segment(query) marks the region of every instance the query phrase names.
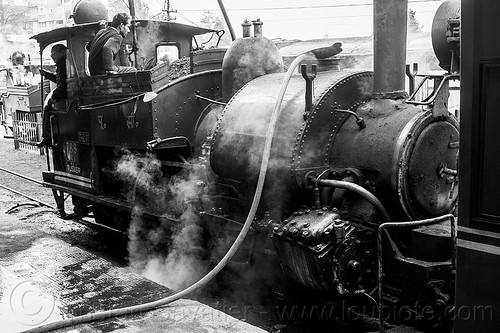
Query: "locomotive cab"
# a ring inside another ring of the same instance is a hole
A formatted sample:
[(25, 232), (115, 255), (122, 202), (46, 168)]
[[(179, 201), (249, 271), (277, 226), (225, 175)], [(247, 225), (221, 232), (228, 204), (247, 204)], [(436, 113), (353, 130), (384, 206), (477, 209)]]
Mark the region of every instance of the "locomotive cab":
[[(86, 23), (60, 28), (33, 36), (39, 43), (41, 51), (53, 43), (64, 42), (68, 47), (66, 64), (67, 68), (68, 96), (66, 101), (57, 105), (50, 113), (50, 124), (52, 131), (52, 168), (43, 174), (45, 185), (53, 188), (59, 210), (64, 211), (64, 202), (57, 192), (73, 194), (73, 201), (84, 201), (84, 205), (76, 204), (75, 208), (88, 206), (89, 202), (99, 202), (105, 205), (111, 204), (124, 210), (130, 210), (129, 206), (115, 197), (111, 198), (107, 193), (116, 191), (116, 184), (111, 184), (105, 174), (109, 163), (118, 148), (134, 149), (145, 151), (153, 145), (159, 150), (175, 152), (174, 156), (188, 157), (193, 149), (195, 121), (208, 103), (194, 97), (195, 91), (210, 99), (217, 99), (221, 76), (220, 68), (224, 52), (216, 52), (216, 58), (209, 65), (203, 63), (205, 71), (196, 74), (198, 64), (193, 61), (193, 56), (200, 57), (206, 50), (193, 50), (193, 41), (196, 36), (217, 31), (171, 22), (138, 19), (135, 23), (136, 53), (128, 52), (134, 43), (132, 34), (128, 34), (122, 45), (123, 54), (114, 61), (127, 61), (139, 70), (133, 73), (111, 74), (90, 76), (88, 70), (88, 53), (85, 46), (102, 26), (98, 23)], [(154, 101), (144, 102), (143, 95), (152, 91), (163, 92)], [(170, 108), (179, 109), (178, 113), (167, 112)]]

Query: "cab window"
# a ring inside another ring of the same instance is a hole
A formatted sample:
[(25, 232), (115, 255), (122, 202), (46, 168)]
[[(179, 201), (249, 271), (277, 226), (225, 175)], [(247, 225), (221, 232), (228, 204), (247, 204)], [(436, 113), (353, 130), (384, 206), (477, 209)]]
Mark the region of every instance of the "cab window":
[(171, 43), (167, 44), (158, 45), (156, 51), (157, 64), (161, 64), (167, 62), (169, 66), (175, 60), (179, 59), (179, 53), (180, 53), (178, 44)]

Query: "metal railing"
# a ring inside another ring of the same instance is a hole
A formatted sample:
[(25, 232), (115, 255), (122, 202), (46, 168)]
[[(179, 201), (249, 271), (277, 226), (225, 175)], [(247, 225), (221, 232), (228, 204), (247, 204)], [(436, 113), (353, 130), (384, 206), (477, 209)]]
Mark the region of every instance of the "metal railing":
[(13, 119), (13, 125), (14, 147), (16, 149), (24, 149), (36, 151), (39, 151), (40, 155), (44, 155), (45, 153), (43, 148), (37, 147), (37, 143), (42, 139), (42, 113), (38, 111), (24, 111), (16, 110)]

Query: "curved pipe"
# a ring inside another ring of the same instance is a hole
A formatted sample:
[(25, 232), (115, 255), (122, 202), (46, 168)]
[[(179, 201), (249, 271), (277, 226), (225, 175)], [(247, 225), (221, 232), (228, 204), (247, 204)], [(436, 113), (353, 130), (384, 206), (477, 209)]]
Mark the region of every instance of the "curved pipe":
[(244, 240), (251, 226), (260, 201), (263, 189), (269, 161), (272, 141), (274, 134), (276, 125), (284, 95), (291, 77), (296, 67), (306, 56), (301, 54), (292, 63), (289, 68), (280, 89), (280, 91), (271, 115), (270, 122), (268, 127), (261, 165), (256, 189), (250, 210), (245, 222), (241, 230), (233, 244), (226, 254), (221, 260), (210, 272), (197, 282), (189, 287), (170, 296), (153, 302), (95, 313), (58, 321), (24, 331), (26, 333), (41, 333), (88, 322), (140, 312), (147, 311), (166, 305), (179, 299), (187, 295), (203, 286), (215, 277), (225, 266), (239, 248)]
[(312, 178), (311, 182), (322, 186), (335, 187), (341, 188), (357, 193), (362, 196), (375, 206), (388, 222), (391, 220), (385, 208), (378, 198), (370, 192), (361, 186), (354, 183), (342, 181), (327, 179), (322, 179)]

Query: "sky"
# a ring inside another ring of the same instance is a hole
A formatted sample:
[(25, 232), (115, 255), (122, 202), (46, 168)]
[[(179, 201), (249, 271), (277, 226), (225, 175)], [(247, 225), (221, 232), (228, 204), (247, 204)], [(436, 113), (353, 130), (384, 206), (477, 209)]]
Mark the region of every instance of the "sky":
[[(263, 23), (263, 35), (269, 38), (300, 39), (334, 38), (371, 35), (373, 27), (372, 17), (373, 9), (371, 0), (260, 0), (245, 1), (237, 0), (224, 0), (224, 5), (231, 21), (237, 37), (241, 37), (241, 24), (246, 18), (250, 21), (260, 18)], [(216, 0), (170, 0), (170, 6), (177, 11), (176, 15), (178, 23), (198, 24), (205, 8), (222, 16)], [(444, 0), (409, 0), (409, 8), (415, 10), (417, 19), (423, 27), (423, 31), (431, 31), (433, 15)], [(165, 0), (152, 0), (148, 1), (150, 8), (150, 13), (159, 13), (164, 5)]]

